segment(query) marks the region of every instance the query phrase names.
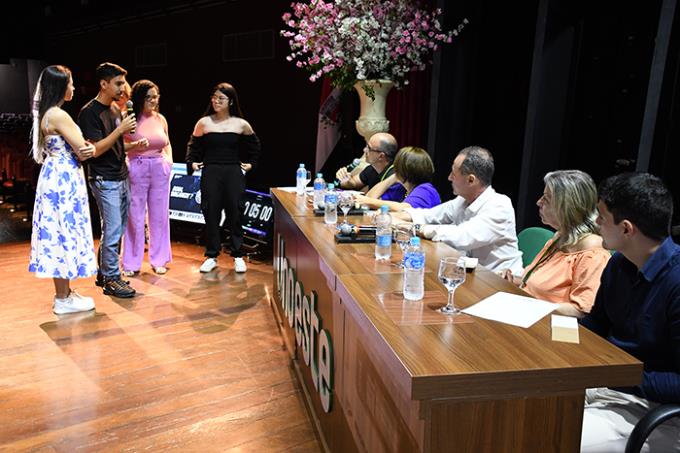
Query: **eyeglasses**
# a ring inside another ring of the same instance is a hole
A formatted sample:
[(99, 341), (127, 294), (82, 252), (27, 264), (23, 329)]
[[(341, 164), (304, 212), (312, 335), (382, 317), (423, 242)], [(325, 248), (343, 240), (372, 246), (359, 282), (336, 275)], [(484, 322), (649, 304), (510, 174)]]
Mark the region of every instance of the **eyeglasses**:
[(371, 146), (367, 144), (364, 148), (364, 151), (367, 152), (375, 152), (379, 153), (383, 151), (380, 150), (369, 147)]
[(229, 98), (224, 96), (212, 96), (211, 99), (212, 100), (219, 103), (226, 102), (230, 99)]
[(146, 95), (145, 98), (146, 102), (147, 101), (159, 100), (160, 99), (160, 95)]

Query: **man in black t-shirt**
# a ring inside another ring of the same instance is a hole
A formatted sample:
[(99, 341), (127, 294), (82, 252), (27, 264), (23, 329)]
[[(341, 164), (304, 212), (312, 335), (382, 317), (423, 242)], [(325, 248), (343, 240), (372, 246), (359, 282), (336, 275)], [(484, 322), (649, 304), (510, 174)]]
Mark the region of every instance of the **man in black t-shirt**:
[(102, 234), (98, 252), (99, 270), (97, 277), (97, 286), (103, 286), (104, 294), (125, 298), (135, 296), (135, 291), (121, 277), (119, 262), (120, 242), (126, 227), (129, 204), (129, 186), (123, 135), (136, 127), (136, 121), (133, 114), (122, 119), (121, 111), (113, 102), (121, 97), (126, 82), (125, 77), (127, 73), (122, 67), (111, 63), (103, 63), (96, 68), (96, 76), (99, 86), (99, 94), (83, 107), (78, 117), (78, 123), (86, 140), (94, 144), (96, 149), (94, 157), (88, 160), (88, 182), (99, 209)]
[(338, 171), (337, 178), (341, 181), (340, 188), (366, 191), (367, 196), (380, 199), (383, 194), (388, 193), (387, 197), (381, 198), (393, 201), (402, 201), (405, 193), (402, 186), (391, 179), (381, 187), (375, 187), (380, 183), (387, 180), (394, 173), (393, 162), (398, 150), (397, 141), (391, 134), (381, 132), (371, 136), (364, 149), (366, 162), (370, 163), (359, 174), (350, 176), (341, 174), (342, 169)]

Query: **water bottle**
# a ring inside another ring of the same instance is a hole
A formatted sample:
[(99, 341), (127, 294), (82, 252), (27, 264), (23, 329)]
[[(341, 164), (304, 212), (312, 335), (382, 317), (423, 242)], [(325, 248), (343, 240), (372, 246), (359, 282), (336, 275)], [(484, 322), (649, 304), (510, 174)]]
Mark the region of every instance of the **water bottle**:
[(297, 195), (303, 195), (306, 184), (306, 171), (304, 163), (300, 163), (298, 168), (296, 172), (296, 189)]
[(425, 255), (421, 248), (419, 237), (412, 237), (409, 244), (406, 249), (404, 255), (403, 295), (404, 299), (412, 301), (422, 300), (424, 293), (424, 277)]
[(391, 217), (389, 213), (389, 208), (384, 205), (380, 207), (380, 212), (376, 217), (375, 221), (376, 225), (376, 237), (375, 256), (376, 260), (389, 260), (391, 256), (391, 244), (392, 240), (391, 221)]
[(337, 209), (338, 195), (334, 188), (334, 184), (329, 184), (324, 196), (324, 220), (325, 224), (337, 224)]
[(314, 190), (313, 205), (314, 209), (319, 209), (323, 206), (324, 196), (326, 188), (325, 179), (324, 181), (322, 173), (317, 173), (316, 178), (313, 183)]

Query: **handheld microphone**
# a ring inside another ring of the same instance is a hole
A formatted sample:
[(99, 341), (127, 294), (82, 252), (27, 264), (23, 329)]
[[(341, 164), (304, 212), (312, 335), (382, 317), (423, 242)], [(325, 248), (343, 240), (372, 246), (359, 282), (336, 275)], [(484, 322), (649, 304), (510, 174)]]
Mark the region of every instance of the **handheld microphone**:
[[(361, 162), (360, 158), (355, 158), (352, 163), (351, 163), (345, 167), (347, 171), (348, 172), (352, 172)], [(349, 174), (347, 177), (343, 178), (342, 182), (336, 179), (335, 182), (336, 186), (341, 186), (339, 185), (343, 182), (347, 182), (350, 178)]]
[[(133, 104), (134, 103), (130, 100), (129, 99), (126, 103), (127, 111), (127, 115), (130, 116), (130, 115), (134, 115)], [(136, 133), (135, 132), (136, 128), (132, 128), (129, 133), (132, 134)]]
[(361, 162), (362, 161), (358, 158), (355, 158), (352, 163), (346, 166), (347, 171), (350, 172), (354, 170)]

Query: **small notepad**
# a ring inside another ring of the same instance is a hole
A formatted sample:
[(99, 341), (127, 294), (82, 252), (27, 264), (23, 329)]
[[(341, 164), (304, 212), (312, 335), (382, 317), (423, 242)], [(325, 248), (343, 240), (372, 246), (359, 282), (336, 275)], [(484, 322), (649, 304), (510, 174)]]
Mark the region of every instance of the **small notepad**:
[(572, 343), (579, 343), (579, 338), (578, 323), (576, 318), (572, 317), (557, 315), (553, 314), (551, 318), (552, 334), (552, 340), (556, 341)]

